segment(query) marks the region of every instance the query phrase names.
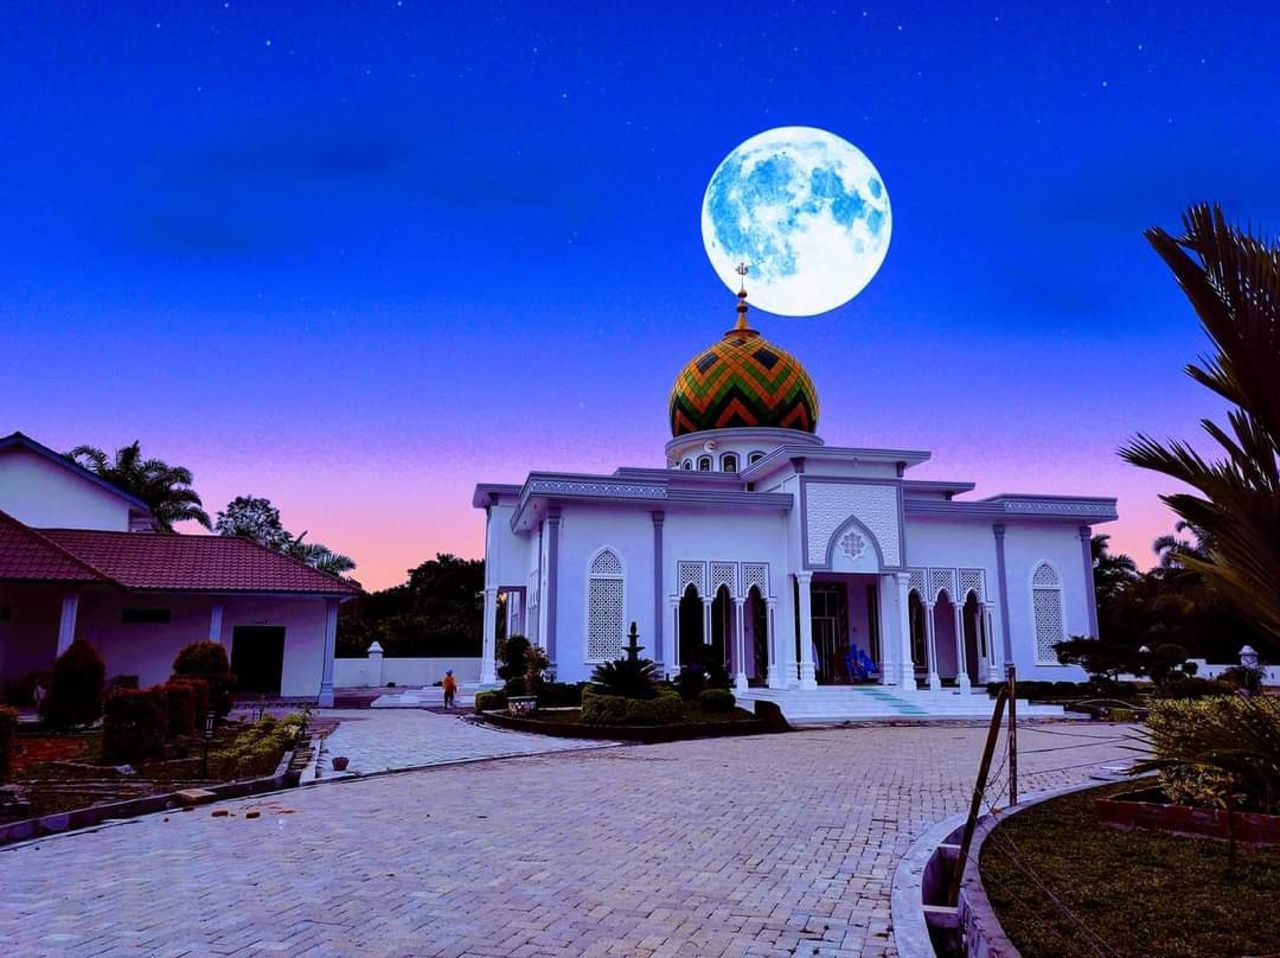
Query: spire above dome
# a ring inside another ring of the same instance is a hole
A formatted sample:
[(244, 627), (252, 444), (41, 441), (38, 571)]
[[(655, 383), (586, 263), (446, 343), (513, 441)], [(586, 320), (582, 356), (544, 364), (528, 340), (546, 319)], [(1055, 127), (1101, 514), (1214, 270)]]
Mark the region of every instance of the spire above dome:
[(678, 375), (669, 399), (670, 423), (673, 437), (710, 429), (772, 427), (815, 433), (819, 408), (816, 390), (806, 370), (795, 357), (764, 339), (758, 332), (747, 325), (746, 265), (740, 265), (738, 271), (745, 281), (738, 294), (737, 323), (722, 339), (690, 361)]

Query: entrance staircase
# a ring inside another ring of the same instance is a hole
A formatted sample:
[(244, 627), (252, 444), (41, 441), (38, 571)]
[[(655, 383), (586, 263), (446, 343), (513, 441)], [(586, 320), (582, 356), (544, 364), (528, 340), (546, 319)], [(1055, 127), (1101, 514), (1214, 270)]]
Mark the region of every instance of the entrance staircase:
[[(740, 704), (751, 708), (756, 701), (768, 701), (778, 705), (790, 724), (803, 724), (869, 720), (950, 718), (989, 719), (995, 702), (984, 691), (963, 693), (956, 689), (930, 690), (904, 690), (892, 686), (860, 685), (856, 686), (823, 686), (808, 690), (755, 688), (735, 694)], [(1032, 705), (1020, 699), (1017, 704), (1018, 717), (1061, 717), (1065, 714), (1059, 706)]]

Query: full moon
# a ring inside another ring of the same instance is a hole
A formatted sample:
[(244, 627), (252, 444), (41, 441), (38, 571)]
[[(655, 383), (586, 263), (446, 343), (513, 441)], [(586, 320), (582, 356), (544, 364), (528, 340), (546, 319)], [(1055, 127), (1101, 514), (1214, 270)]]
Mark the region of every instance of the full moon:
[(880, 267), (888, 249), (892, 223), (888, 193), (876, 168), (856, 146), (829, 132), (811, 127), (782, 127), (765, 131), (743, 142), (722, 161), (709, 182), (702, 205), (702, 235), (708, 256), (719, 278), (736, 293), (741, 279), (735, 269), (745, 261), (750, 271), (746, 281), (751, 303), (769, 312), (787, 316), (814, 316), (846, 304), (868, 284)]

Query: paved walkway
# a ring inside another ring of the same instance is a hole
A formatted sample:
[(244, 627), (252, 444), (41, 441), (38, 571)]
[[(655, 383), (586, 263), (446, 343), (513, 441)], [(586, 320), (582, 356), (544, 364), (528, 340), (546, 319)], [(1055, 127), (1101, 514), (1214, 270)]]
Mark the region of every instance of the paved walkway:
[(451, 715), (442, 715), (423, 710), (365, 710), (327, 710), (318, 714), (327, 719), (339, 719), (342, 725), (323, 742), (321, 770), (327, 769), (332, 756), (344, 755), (350, 759), (349, 771), (362, 774), (476, 759), (602, 747), (599, 741), (556, 738), (498, 729), (464, 720), (465, 710)]
[[(892, 873), (901, 854), (929, 824), (966, 806), (985, 730), (977, 726), (868, 727), (560, 753), (350, 781), (229, 804), (233, 816), (213, 818), (209, 809), (145, 818), (0, 852), (0, 954), (112, 958), (126, 956), (442, 956), (484, 958), (551, 956), (893, 956), (889, 900)], [(1039, 725), (1020, 730), (1022, 785), (1027, 791), (1084, 780), (1093, 766), (1127, 760), (1123, 729), (1092, 725)]]

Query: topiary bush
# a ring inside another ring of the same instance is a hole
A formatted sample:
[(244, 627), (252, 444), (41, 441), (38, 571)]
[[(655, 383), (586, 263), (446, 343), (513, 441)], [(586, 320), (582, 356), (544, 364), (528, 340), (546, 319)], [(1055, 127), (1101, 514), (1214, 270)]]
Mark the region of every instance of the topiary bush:
[(712, 713), (730, 713), (735, 707), (735, 698), (730, 690), (713, 688), (705, 690), (699, 694), (698, 699), (699, 706), (703, 712)]
[(164, 699), (166, 710), (166, 727), (168, 736), (189, 736), (194, 734), (197, 728), (196, 695), (193, 686), (181, 681), (171, 681), (159, 687)]
[(180, 685), (189, 688), (193, 700), (192, 707), (194, 714), (195, 731), (202, 733), (206, 716), (210, 708), (209, 685), (205, 679), (194, 676), (172, 677), (166, 684), (166, 688)]
[(89, 642), (82, 639), (73, 642), (54, 663), (48, 692), (41, 704), (41, 714), (45, 721), (54, 728), (61, 729), (94, 723), (103, 714), (103, 695), (106, 669), (101, 656)]
[(477, 692), (474, 699), (474, 710), (477, 715), (487, 711), (498, 711), (507, 708), (507, 695), (505, 691), (499, 690)]
[(174, 677), (185, 678), (192, 677), (204, 679), (208, 684), (209, 706), (215, 711), (219, 718), (225, 717), (234, 705), (233, 690), (235, 686), (235, 677), (231, 672), (225, 649), (219, 643), (207, 640), (201, 640), (187, 645), (178, 654), (173, 663)]
[(9, 781), (12, 769), (12, 759), (19, 714), (17, 710), (6, 706), (0, 706), (0, 784)]
[(695, 701), (698, 697), (707, 687), (706, 673), (702, 665), (697, 663), (683, 665), (674, 681), (674, 685), (681, 697), (688, 701)]
[(160, 686), (147, 689), (118, 689), (109, 696), (104, 706), (102, 747), (104, 759), (113, 763), (137, 763), (159, 756), (162, 752), (167, 730), (167, 715), (165, 694)]
[(497, 676), (504, 681), (506, 690), (509, 695), (525, 695), (525, 676), (528, 669), (527, 654), (532, 646), (529, 640), (523, 635), (512, 635), (499, 644), (497, 651), (497, 658), (502, 664), (497, 667)]

